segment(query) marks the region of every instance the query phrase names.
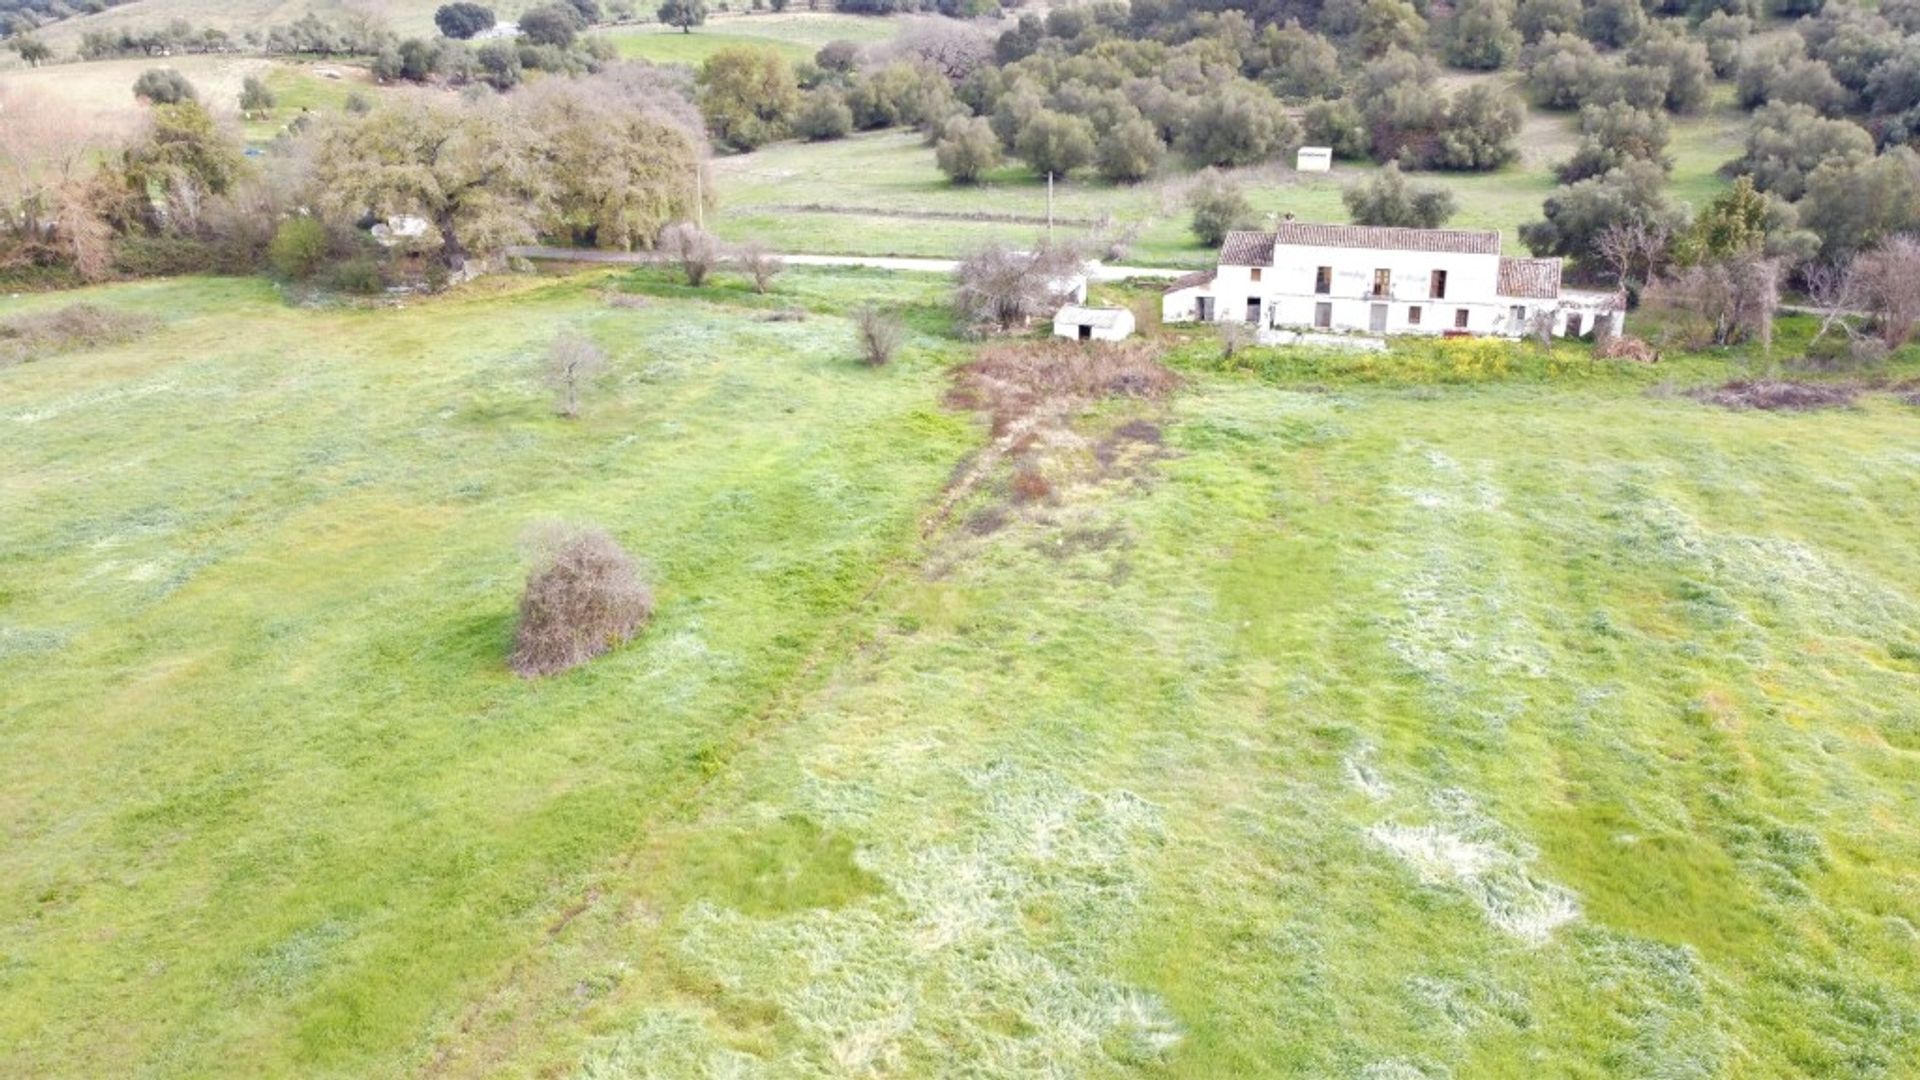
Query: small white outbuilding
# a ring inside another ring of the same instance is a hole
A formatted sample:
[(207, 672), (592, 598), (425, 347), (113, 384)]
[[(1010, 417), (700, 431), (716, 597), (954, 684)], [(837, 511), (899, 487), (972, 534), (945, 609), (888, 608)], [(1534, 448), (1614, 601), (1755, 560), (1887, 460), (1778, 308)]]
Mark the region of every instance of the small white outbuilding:
[(1055, 336), (1084, 341), (1124, 341), (1135, 331), (1135, 320), (1131, 310), (1119, 307), (1092, 307), (1070, 304), (1061, 308), (1054, 317), (1053, 330)]
[(1332, 161), (1332, 150), (1328, 147), (1315, 147), (1303, 146), (1297, 151), (1296, 170), (1300, 172), (1330, 172)]

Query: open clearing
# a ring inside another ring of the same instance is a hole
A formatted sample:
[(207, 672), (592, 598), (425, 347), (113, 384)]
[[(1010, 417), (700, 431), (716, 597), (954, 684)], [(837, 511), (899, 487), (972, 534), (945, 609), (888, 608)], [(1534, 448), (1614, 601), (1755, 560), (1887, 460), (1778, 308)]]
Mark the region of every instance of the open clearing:
[[(731, 239), (759, 238), (780, 249), (828, 253), (949, 257), (992, 240), (1028, 244), (1045, 232), (1047, 184), (1011, 161), (974, 186), (954, 186), (936, 169), (933, 152), (918, 133), (887, 130), (824, 143), (790, 142), (715, 160), (725, 198), (715, 228)], [(1138, 239), (1125, 261), (1146, 265), (1209, 267), (1216, 256), (1193, 236), (1185, 197), (1194, 174), (1171, 161), (1161, 177), (1133, 186), (1115, 186), (1087, 176), (1056, 184), (1054, 203), (1057, 237), (1111, 234), (1109, 222), (1139, 225)], [(1527, 253), (1517, 237), (1520, 224), (1540, 217), (1542, 202), (1556, 187), (1551, 168), (1570, 155), (1578, 141), (1575, 115), (1531, 110), (1515, 164), (1491, 173), (1420, 174), (1451, 189), (1459, 206), (1450, 226), (1501, 230), (1509, 254)], [(1672, 190), (1675, 199), (1703, 205), (1728, 184), (1717, 170), (1740, 153), (1746, 117), (1727, 100), (1698, 116), (1674, 119)], [(1288, 162), (1234, 171), (1259, 215), (1294, 214), (1305, 221), (1347, 221), (1341, 191), (1377, 166), (1343, 162), (1328, 174), (1300, 174)]]
[(895, 19), (822, 12), (789, 12), (713, 17), (690, 33), (658, 24), (614, 26), (594, 31), (612, 42), (623, 57), (663, 63), (698, 64), (720, 49), (741, 46), (769, 47), (793, 62), (812, 59), (822, 45), (839, 39), (867, 45), (890, 39), (903, 23)]
[[(296, 310), (259, 281), (176, 281), (93, 290), (88, 299), (161, 318), (147, 340), (0, 370), (0, 828), (0, 1072), (9, 1075), (919, 1075), (1895, 1077), (1920, 1056), (1920, 597), (1920, 410), (1877, 392), (1852, 408), (1792, 414), (1727, 410), (1649, 389), (1668, 366), (1461, 387), (1305, 386), (1195, 371), (1168, 401), (1104, 405), (1017, 452), (1052, 490), (1021, 498), (981, 419), (943, 404), (962, 345), (944, 336), (938, 282), (897, 274), (791, 271), (765, 299), (728, 282), (697, 295), (646, 272), (500, 282), (399, 311)], [(523, 683), (504, 672), (524, 528), (550, 515), (599, 521), (653, 568), (660, 615), (639, 640), (563, 678)], [(551, 418), (532, 358), (563, 327), (586, 329), (615, 359), (577, 423)], [(844, 311), (869, 295), (909, 307), (914, 336), (895, 367), (858, 368)], [(1683, 378), (1718, 382), (1738, 366), (1690, 360)], [(0, 319), (69, 299), (0, 300)], [(642, 293), (641, 307), (607, 305), (605, 284)]]

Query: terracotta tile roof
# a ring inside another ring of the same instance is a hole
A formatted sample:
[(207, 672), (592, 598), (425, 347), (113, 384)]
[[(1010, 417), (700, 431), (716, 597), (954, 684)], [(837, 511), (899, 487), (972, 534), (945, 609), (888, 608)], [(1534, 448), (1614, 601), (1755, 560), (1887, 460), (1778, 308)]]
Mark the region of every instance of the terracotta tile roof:
[(1220, 250), (1219, 264), (1233, 266), (1271, 266), (1273, 262), (1273, 252), (1275, 244), (1275, 234), (1257, 231), (1233, 231), (1227, 235)]
[(1562, 261), (1556, 258), (1502, 258), (1499, 262), (1496, 293), (1501, 297), (1552, 299), (1559, 296), (1562, 270)]
[(1173, 280), (1168, 283), (1163, 292), (1170, 293), (1211, 283), (1216, 278), (1216, 272), (1212, 270), (1205, 270), (1188, 274)]
[(1470, 254), (1499, 254), (1502, 236), (1496, 231), (1485, 230), (1428, 229), (1287, 222), (1280, 225), (1272, 237), (1273, 242), (1282, 245), (1383, 249)]

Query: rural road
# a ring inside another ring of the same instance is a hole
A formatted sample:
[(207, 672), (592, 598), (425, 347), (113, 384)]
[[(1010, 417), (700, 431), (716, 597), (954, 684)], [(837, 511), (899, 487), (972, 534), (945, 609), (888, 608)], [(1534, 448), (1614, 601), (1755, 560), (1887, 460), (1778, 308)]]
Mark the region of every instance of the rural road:
[[(842, 267), (870, 268), (915, 273), (952, 274), (958, 266), (958, 260), (922, 258), (794, 254), (781, 254), (780, 258), (789, 266)], [(542, 246), (519, 246), (506, 249), (508, 256), (531, 259), (613, 264), (647, 264), (662, 260), (662, 256), (649, 252), (629, 252)], [(1120, 281), (1131, 278), (1177, 278), (1192, 271), (1184, 269), (1110, 265), (1095, 262), (1090, 264), (1089, 279), (1100, 282)]]

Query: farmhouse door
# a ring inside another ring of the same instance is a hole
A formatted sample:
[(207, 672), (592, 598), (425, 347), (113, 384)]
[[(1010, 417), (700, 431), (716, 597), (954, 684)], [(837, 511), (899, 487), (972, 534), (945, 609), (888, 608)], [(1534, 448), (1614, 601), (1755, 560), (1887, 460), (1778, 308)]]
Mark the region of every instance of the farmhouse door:
[(1261, 309), (1261, 300), (1257, 297), (1249, 297), (1246, 302), (1246, 321), (1250, 324), (1259, 324)]
[(1199, 297), (1198, 302), (1198, 317), (1201, 322), (1214, 322), (1214, 297)]
[(1372, 304), (1370, 308), (1369, 326), (1371, 331), (1377, 333), (1384, 333), (1387, 327), (1388, 306), (1384, 304)]

